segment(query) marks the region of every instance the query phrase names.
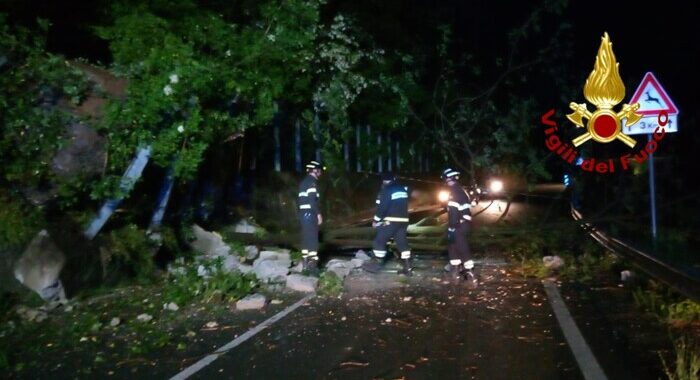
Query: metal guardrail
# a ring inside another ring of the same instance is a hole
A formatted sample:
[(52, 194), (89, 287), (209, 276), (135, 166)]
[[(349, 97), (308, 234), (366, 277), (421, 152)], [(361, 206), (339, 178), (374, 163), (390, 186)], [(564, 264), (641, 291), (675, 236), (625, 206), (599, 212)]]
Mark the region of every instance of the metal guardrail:
[(616, 238), (611, 237), (607, 234), (590, 223), (585, 222), (581, 213), (572, 206), (571, 211), (572, 217), (576, 220), (582, 222), (581, 227), (594, 239), (602, 246), (616, 254), (630, 259), (642, 270), (650, 276), (664, 283), (676, 291), (685, 296), (696, 301), (700, 302), (700, 278), (694, 277), (687, 273), (655, 257), (636, 248), (631, 245)]

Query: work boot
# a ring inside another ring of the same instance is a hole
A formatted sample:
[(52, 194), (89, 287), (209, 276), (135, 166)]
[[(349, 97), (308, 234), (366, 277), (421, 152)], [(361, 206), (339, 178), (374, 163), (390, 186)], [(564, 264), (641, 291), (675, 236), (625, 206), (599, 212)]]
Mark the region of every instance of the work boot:
[(450, 265), (449, 275), (448, 273), (448, 275), (450, 279), (459, 279), (461, 276), (461, 272), (462, 266), (460, 265)]
[(309, 257), (305, 257), (302, 261), (303, 268), (302, 269), (305, 273), (313, 275), (318, 275), (319, 272), (318, 267), (318, 261), (317, 259), (313, 259)]
[(402, 259), (402, 269), (398, 271), (398, 274), (402, 274), (408, 276), (412, 276), (412, 273), (413, 269), (411, 265), (410, 259)]
[(469, 269), (468, 271), (466, 268), (463, 272), (463, 279), (468, 283), (466, 284), (470, 287), (476, 287), (478, 284), (478, 280), (476, 276), (473, 271), (473, 270)]
[(377, 273), (381, 271), (383, 267), (383, 263), (378, 260), (378, 259), (374, 258), (370, 259), (372, 260), (366, 261), (362, 264), (362, 269), (368, 272), (373, 273)]

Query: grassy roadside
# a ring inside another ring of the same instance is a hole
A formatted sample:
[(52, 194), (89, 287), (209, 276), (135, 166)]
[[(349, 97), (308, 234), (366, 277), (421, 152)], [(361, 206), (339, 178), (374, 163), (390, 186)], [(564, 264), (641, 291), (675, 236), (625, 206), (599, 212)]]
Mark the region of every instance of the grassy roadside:
[[(235, 301), (257, 289), (259, 284), (255, 276), (221, 271), (221, 261), (200, 261), (187, 263), (182, 262), (169, 273), (161, 275), (149, 284), (106, 289), (76, 297), (67, 304), (50, 311), (25, 306), (15, 307), (0, 317), (0, 370), (7, 371), (17, 377), (29, 377), (38, 373), (48, 374), (62, 365), (75, 367), (77, 378), (99, 373), (108, 374), (117, 366), (129, 363), (147, 363), (154, 353), (175, 353), (185, 351), (198, 335), (193, 316), (198, 315), (205, 320), (215, 320), (222, 315), (231, 313), (235, 308)], [(60, 364), (63, 357), (71, 357), (71, 363)], [(36, 313), (40, 316), (36, 318), (27, 317)]]
[[(521, 276), (539, 279), (554, 277), (565, 282), (574, 282), (590, 287), (620, 282), (621, 271), (633, 269), (633, 265), (607, 251), (582, 233), (576, 224), (562, 222), (553, 234), (534, 234), (525, 223), (522, 230), (509, 226), (512, 232), (508, 234), (497, 235), (498, 231), (493, 231), (491, 236), (497, 236), (490, 242), (507, 253), (509, 260)], [(625, 285), (639, 310), (653, 315), (666, 327), (674, 348), (673, 352), (658, 352), (661, 367), (669, 380), (700, 380), (700, 304), (675, 293), (667, 286), (632, 271), (632, 277)], [(562, 259), (561, 266), (548, 266), (543, 259), (546, 256), (557, 256)]]

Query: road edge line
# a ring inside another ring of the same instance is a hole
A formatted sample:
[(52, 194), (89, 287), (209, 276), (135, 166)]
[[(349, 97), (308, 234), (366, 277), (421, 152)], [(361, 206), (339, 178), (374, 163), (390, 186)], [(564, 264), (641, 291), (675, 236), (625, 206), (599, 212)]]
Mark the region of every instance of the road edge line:
[(544, 288), (557, 320), (566, 340), (583, 375), (586, 380), (607, 380), (607, 377), (599, 364), (572, 317), (555, 283), (550, 280), (542, 280)]
[(233, 340), (217, 349), (212, 353), (206, 356), (190, 366), (170, 378), (170, 380), (185, 380), (216, 360), (222, 355), (249, 339), (267, 327), (273, 324), (301, 306), (315, 296), (315, 293), (311, 293), (285, 309), (266, 320), (257, 326), (247, 331)]

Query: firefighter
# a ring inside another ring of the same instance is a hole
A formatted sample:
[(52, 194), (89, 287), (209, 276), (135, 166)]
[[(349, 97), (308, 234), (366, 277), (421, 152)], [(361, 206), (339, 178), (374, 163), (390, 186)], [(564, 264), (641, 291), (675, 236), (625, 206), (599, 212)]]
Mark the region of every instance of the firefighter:
[(300, 184), (298, 196), (298, 215), (301, 226), (301, 243), (303, 263), (303, 269), (306, 271), (316, 272), (318, 267), (318, 251), (319, 243), (318, 239), (319, 227), (323, 221), (319, 204), (319, 194), (316, 183), (325, 168), (318, 161), (310, 161), (306, 166), (307, 175)]
[(459, 278), (463, 276), (467, 279), (475, 281), (473, 272), (474, 264), (466, 238), (471, 226), (472, 217), (470, 209), (471, 207), (471, 200), (458, 181), (461, 174), (457, 171), (449, 168), (443, 171), (442, 178), (449, 187), (449, 197), (447, 205), (448, 221), (447, 239), (448, 245), (448, 251), (450, 262), (450, 276), (453, 278)]
[(382, 173), (382, 186), (376, 200), (377, 207), (372, 226), (377, 230), (373, 244), (373, 259), (362, 267), (369, 272), (379, 272), (384, 264), (387, 253), (387, 243), (392, 237), (400, 254), (403, 268), (398, 272), (408, 276), (412, 275), (411, 258), (411, 252), (407, 241), (408, 213), (408, 189), (397, 183), (395, 177), (392, 173)]

